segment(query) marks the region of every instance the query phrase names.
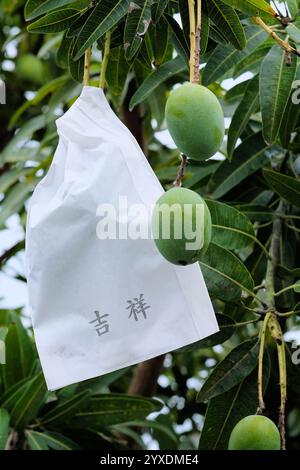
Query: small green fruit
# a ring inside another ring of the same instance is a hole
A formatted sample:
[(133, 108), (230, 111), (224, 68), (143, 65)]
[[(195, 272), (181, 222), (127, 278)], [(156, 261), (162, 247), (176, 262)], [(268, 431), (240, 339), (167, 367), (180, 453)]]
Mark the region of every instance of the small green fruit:
[(281, 445), (279, 432), (275, 424), (267, 417), (259, 415), (252, 415), (244, 418), (236, 424), (230, 436), (228, 450), (280, 450)]
[(32, 54), (25, 54), (20, 56), (17, 60), (16, 65), (16, 72), (18, 76), (21, 80), (29, 81), (33, 83), (40, 84), (44, 83), (45, 75), (45, 71), (43, 62), (39, 58)]
[(211, 218), (209, 210), (205, 202), (200, 195), (193, 191), (183, 188), (173, 188), (162, 195), (156, 204), (153, 212), (152, 229), (156, 245), (161, 254), (171, 263), (182, 266), (194, 263), (199, 260), (199, 258), (207, 249), (211, 239)]
[(224, 116), (222, 108), (216, 96), (207, 88), (198, 84), (186, 83), (173, 91), (167, 100), (166, 109), (166, 120), (169, 131), (174, 141), (181, 152), (189, 158), (198, 161), (206, 160), (215, 154), (219, 149), (223, 141), (225, 131), (224, 124)]

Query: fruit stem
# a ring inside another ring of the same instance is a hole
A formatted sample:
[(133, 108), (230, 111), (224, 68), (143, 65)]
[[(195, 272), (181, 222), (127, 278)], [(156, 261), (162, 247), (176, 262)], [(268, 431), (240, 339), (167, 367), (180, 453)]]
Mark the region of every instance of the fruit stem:
[(188, 0), (189, 17), (190, 39), (190, 64), (189, 62), (190, 68), (190, 82), (194, 84), (195, 59), (196, 45), (195, 37), (196, 33), (195, 28), (196, 30), (195, 15), (195, 1), (193, 0)]
[(106, 80), (106, 71), (108, 63), (110, 48), (110, 38), (111, 36), (110, 31), (107, 31), (105, 37), (105, 41), (103, 57), (101, 66), (101, 70), (99, 82), (99, 87), (103, 89), (104, 89)]
[(253, 17), (253, 21), (258, 25), (265, 31), (278, 43), (280, 47), (284, 49), (288, 54), (293, 53), (300, 57), (300, 52), (296, 49), (291, 46), (290, 46), (288, 42), (283, 40), (266, 24), (264, 22), (260, 17)]
[[(282, 450), (286, 450), (285, 429), (285, 411), (287, 396), (287, 380), (286, 365), (285, 344), (282, 338), (280, 345), (277, 341), (277, 348), (279, 368), (280, 390), (280, 407), (279, 412), (278, 427), (280, 432), (281, 438), (281, 446)], [(280, 334), (281, 338), (283, 337), (280, 325), (277, 319), (276, 320)]]
[(195, 42), (195, 55), (194, 68), (194, 72), (193, 83), (199, 83), (200, 75), (200, 45), (202, 26), (202, 2), (201, 0), (197, 0), (197, 19), (196, 23)]
[(180, 187), (182, 186), (182, 182), (185, 172), (185, 170), (187, 162), (187, 158), (186, 156), (182, 154), (181, 157), (181, 162), (178, 171), (177, 176), (173, 184), (176, 187)]
[(263, 324), (260, 333), (260, 345), (258, 363), (258, 396), (259, 406), (257, 412), (259, 415), (263, 414), (264, 408), (265, 410), (265, 405), (263, 395), (263, 361), (265, 345), (265, 341), (266, 333), (269, 321), (271, 316), (271, 312), (268, 312), (265, 316)]
[(91, 53), (91, 49), (90, 47), (85, 51), (84, 66), (83, 85), (86, 86), (90, 85), (89, 84), (89, 73), (90, 69)]

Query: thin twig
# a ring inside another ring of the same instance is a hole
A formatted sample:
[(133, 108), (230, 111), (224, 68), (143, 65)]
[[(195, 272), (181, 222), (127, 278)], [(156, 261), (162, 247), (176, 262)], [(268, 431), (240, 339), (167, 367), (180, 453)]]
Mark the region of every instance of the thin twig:
[(195, 59), (195, 46), (196, 48), (195, 37), (196, 32), (195, 30), (196, 26), (195, 25), (195, 4), (194, 0), (188, 0), (189, 18), (190, 40), (190, 64), (189, 62), (190, 70), (190, 82), (193, 83), (194, 81)]
[(106, 81), (106, 71), (108, 63), (109, 56), (110, 50), (110, 40), (111, 36), (110, 31), (107, 31), (105, 37), (105, 41), (103, 58), (102, 60), (100, 77), (99, 82), (99, 87), (103, 89), (104, 89)]
[(83, 85), (88, 87), (89, 83), (89, 77), (90, 68), (91, 54), (91, 48), (89, 48), (85, 51), (84, 66), (84, 67)]
[(201, 0), (197, 0), (197, 19), (196, 23), (195, 40), (195, 51), (194, 70), (193, 83), (199, 84), (200, 70), (200, 43), (201, 39), (202, 23), (202, 2)]
[(281, 48), (285, 50), (287, 54), (291, 54), (291, 53), (295, 54), (300, 57), (300, 51), (299, 51), (291, 46), (290, 46), (288, 42), (283, 40), (266, 24), (264, 22), (260, 17), (253, 17), (254, 22), (258, 25), (265, 31), (278, 43)]
[(177, 176), (173, 184), (176, 187), (181, 187), (182, 185), (182, 181), (185, 173), (185, 169), (187, 164), (187, 158), (186, 156), (182, 154), (181, 157), (181, 162), (178, 171)]
[(265, 340), (268, 323), (272, 312), (268, 312), (265, 317), (261, 330), (260, 335), (260, 345), (258, 363), (258, 396), (259, 406), (257, 410), (257, 414), (262, 415), (265, 408), (265, 405), (263, 395), (263, 361), (265, 345)]

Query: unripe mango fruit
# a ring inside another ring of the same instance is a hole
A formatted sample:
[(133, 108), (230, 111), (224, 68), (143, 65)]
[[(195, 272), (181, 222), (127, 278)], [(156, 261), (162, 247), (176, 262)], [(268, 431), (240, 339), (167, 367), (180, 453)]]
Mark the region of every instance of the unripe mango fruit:
[(265, 416), (257, 415), (251, 415), (240, 420), (234, 428), (230, 436), (228, 448), (230, 450), (280, 450), (281, 444), (279, 431), (274, 422)]
[(197, 262), (202, 254), (206, 251), (211, 240), (211, 218), (209, 210), (205, 202), (200, 195), (195, 192), (185, 188), (172, 188), (160, 197), (155, 206), (152, 219), (152, 231), (157, 248), (165, 259), (174, 264), (183, 266)]
[(20, 79), (32, 82), (32, 83), (41, 84), (44, 82), (45, 76), (45, 70), (43, 62), (39, 58), (32, 54), (28, 53), (20, 56), (16, 62), (16, 73)]
[(175, 143), (180, 151), (190, 159), (198, 161), (206, 160), (215, 154), (220, 148), (223, 141), (225, 131), (223, 110), (217, 98), (210, 90), (203, 86), (198, 84), (186, 83), (173, 91), (167, 100), (165, 114), (168, 129)]

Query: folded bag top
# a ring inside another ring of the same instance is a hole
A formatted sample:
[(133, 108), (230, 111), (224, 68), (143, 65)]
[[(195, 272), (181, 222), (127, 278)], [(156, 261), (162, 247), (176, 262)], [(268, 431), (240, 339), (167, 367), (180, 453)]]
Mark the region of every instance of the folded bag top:
[(48, 173), (36, 187), (29, 206), (26, 239), (26, 267), (33, 326), (39, 355), (49, 390), (54, 390), (70, 384), (105, 374), (179, 348), (199, 340), (219, 330), (199, 265), (177, 267), (166, 261), (159, 253), (151, 236), (136, 236), (137, 218), (136, 209), (143, 207), (142, 223), (150, 228), (153, 206), (164, 191), (136, 140), (111, 109), (102, 89), (85, 86), (81, 95), (65, 114), (57, 120), (59, 143)]

